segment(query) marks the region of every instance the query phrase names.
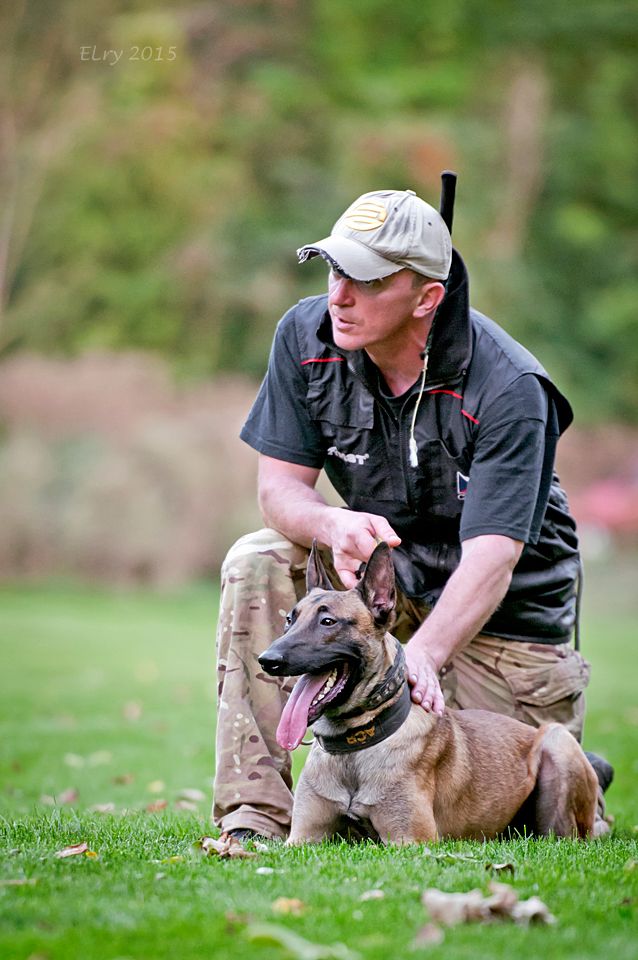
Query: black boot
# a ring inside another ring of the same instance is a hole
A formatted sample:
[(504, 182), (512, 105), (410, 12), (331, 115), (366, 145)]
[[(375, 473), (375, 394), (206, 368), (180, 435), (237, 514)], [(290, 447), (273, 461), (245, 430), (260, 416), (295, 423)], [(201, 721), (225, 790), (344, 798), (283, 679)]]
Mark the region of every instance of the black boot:
[(243, 842), (249, 840), (253, 840), (262, 841), (268, 839), (249, 828), (234, 828), (228, 831), (227, 830), (227, 835), (236, 838), (238, 841)]
[(602, 757), (589, 751), (585, 751), (585, 755), (596, 773), (600, 787), (604, 794), (614, 779), (614, 770), (611, 764)]

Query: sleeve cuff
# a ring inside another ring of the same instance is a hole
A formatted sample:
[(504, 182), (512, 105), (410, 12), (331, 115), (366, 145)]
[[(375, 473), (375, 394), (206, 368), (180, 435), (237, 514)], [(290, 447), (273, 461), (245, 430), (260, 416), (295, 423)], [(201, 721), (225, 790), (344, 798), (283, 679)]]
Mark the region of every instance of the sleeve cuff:
[(480, 536), (487, 535), (497, 535), (509, 537), (527, 544), (534, 544), (539, 541), (540, 531), (531, 530), (527, 527), (523, 528), (496, 522), (490, 522), (461, 528), (459, 535), (461, 542)]
[(324, 457), (313, 456), (306, 451), (295, 451), (271, 441), (265, 440), (255, 435), (244, 427), (240, 434), (240, 438), (259, 453), (280, 460), (317, 469), (322, 469), (324, 461)]

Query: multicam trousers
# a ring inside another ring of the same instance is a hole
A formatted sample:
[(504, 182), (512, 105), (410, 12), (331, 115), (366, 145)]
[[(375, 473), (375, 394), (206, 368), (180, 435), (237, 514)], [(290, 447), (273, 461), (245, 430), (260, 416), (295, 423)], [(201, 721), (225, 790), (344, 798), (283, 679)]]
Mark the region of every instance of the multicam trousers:
[[(261, 670), (257, 658), (283, 631), (284, 617), (305, 592), (305, 572), (308, 550), (290, 542), (275, 530), (265, 529), (241, 538), (229, 551), (222, 568), (222, 591), (217, 640), (218, 670), (218, 704), (216, 766), (213, 815), (216, 824), (226, 830), (243, 827), (272, 838), (288, 835), (293, 799), (290, 755), (276, 744), (275, 733), (283, 707), (297, 678), (271, 678)], [(584, 691), (589, 679), (589, 664), (567, 644), (551, 645), (508, 641), (480, 634), (441, 671), (441, 684), (448, 707), (489, 709), (536, 726), (549, 721), (562, 722), (580, 741), (584, 716)], [(398, 593), (398, 620), (393, 633), (405, 643), (428, 614), (427, 607)]]

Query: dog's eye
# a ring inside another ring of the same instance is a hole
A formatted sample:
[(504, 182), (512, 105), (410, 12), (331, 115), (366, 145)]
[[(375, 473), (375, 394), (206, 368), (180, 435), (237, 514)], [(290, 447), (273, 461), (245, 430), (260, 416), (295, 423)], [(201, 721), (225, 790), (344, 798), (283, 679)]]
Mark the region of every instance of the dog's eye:
[(292, 622), (292, 617), (289, 613), (285, 618), (285, 625), (284, 630), (286, 630), (291, 626)]
[(326, 616), (321, 618), (320, 623), (321, 625), (326, 626), (331, 626), (335, 624), (336, 620), (330, 617)]

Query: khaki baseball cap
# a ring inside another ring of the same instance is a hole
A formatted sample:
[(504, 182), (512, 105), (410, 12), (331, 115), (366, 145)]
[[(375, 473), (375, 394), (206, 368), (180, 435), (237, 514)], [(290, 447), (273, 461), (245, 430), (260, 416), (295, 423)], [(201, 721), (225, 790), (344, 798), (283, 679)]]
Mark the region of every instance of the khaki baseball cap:
[(449, 275), (452, 253), (452, 245), (449, 231), (439, 212), (421, 199), (412, 191), (381, 190), (364, 194), (355, 201), (336, 222), (329, 237), (301, 247), (297, 252), (300, 263), (319, 255), (352, 279), (367, 281), (386, 277), (406, 267), (433, 279), (445, 280)]

